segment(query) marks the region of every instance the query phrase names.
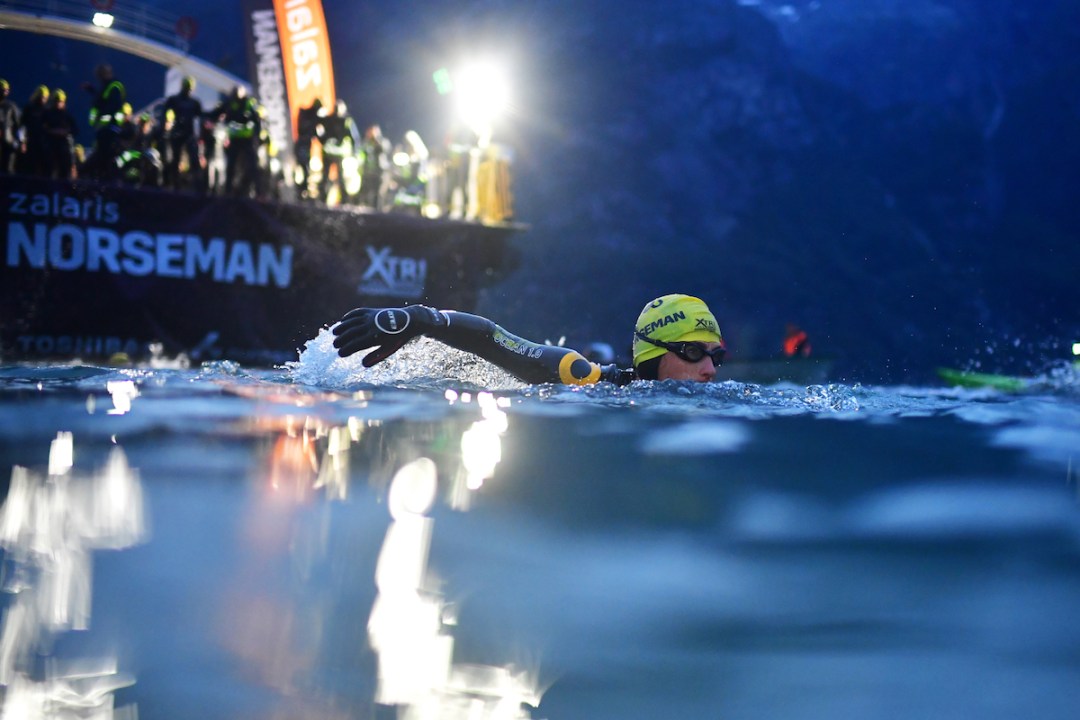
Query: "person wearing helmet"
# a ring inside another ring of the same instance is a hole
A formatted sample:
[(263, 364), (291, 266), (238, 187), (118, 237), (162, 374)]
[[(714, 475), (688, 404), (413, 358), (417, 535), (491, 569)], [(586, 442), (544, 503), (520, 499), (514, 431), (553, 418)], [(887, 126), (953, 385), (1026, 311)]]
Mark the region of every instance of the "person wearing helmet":
[(78, 131), (77, 125), (73, 115), (68, 111), (66, 102), (67, 96), (63, 89), (55, 89), (51, 94), (42, 118), (48, 152), (48, 163), (51, 177), (66, 180), (74, 177), (75, 159), (75, 137)]
[(20, 155), (16, 163), (16, 171), (24, 174), (44, 177), (49, 175), (48, 146), (43, 118), (47, 109), (50, 92), (48, 86), (40, 85), (34, 89), (29, 100), (22, 108), (19, 121)]
[[(124, 107), (127, 103), (125, 85), (115, 78), (111, 65), (102, 63), (95, 68), (95, 76), (100, 86), (97, 91), (89, 113), (89, 124), (95, 133), (93, 156), (93, 168), (97, 176), (104, 180), (118, 179), (120, 173), (118, 161), (122, 150), (120, 138), (123, 125), (129, 113), (125, 113)], [(93, 93), (93, 85), (83, 86)]]
[(415, 305), (402, 308), (357, 308), (348, 312), (332, 329), (338, 354), (343, 358), (370, 349), (361, 362), (366, 368), (386, 359), (413, 338), (423, 335), (483, 358), (528, 383), (556, 383), (582, 385), (608, 381), (623, 386), (635, 380), (672, 380), (706, 382), (712, 381), (725, 354), (723, 339), (715, 318), (705, 303), (698, 298), (682, 294), (670, 294), (654, 299), (643, 308), (636, 322), (633, 337), (633, 368), (624, 370), (615, 364), (599, 365), (572, 348), (535, 343), (512, 334), (488, 319), (472, 314)]
[[(168, 97), (165, 102), (164, 109), (168, 127), (167, 143), (164, 148), (166, 155), (164, 166), (164, 178), (165, 184), (175, 190), (182, 189), (186, 185), (193, 190), (205, 192), (202, 169), (202, 159), (199, 149), (199, 127), (203, 114), (202, 102), (193, 94), (196, 87), (195, 77), (188, 76), (182, 79), (179, 92)], [(186, 173), (181, 173), (181, 159), (186, 156), (187, 163)]]
[(328, 202), (331, 184), (338, 183), (340, 201), (345, 200), (347, 195), (345, 179), (343, 173), (343, 160), (353, 155), (359, 139), (355, 124), (348, 113), (346, 103), (339, 99), (335, 104), (333, 112), (323, 118), (318, 127), (318, 137), (322, 145), (322, 172), (319, 184), (319, 196), (323, 202)]
[(0, 78), (0, 175), (13, 173), (15, 169), (15, 160), (19, 149), (18, 132), (20, 121), (20, 112), (16, 103), (10, 99), (10, 84), (6, 79)]
[(381, 128), (377, 123), (368, 127), (364, 134), (361, 149), (361, 181), (359, 197), (359, 204), (378, 211), (384, 211), (388, 203), (391, 179), (391, 166), (392, 144), (383, 134)]
[(245, 86), (235, 85), (229, 96), (210, 113), (210, 117), (224, 123), (227, 131), (227, 143), (225, 147), (225, 171), (224, 194), (239, 197), (251, 197), (256, 189), (258, 169), (258, 146), (261, 133), (262, 122), (258, 110), (258, 104), (254, 98), (249, 97)]
[(301, 107), (298, 111), (297, 116), (296, 135), (294, 145), (294, 153), (298, 174), (297, 183), (300, 200), (309, 200), (312, 196), (309, 188), (311, 169), (311, 156), (312, 144), (319, 134), (323, 118), (321, 98), (315, 98), (309, 107)]

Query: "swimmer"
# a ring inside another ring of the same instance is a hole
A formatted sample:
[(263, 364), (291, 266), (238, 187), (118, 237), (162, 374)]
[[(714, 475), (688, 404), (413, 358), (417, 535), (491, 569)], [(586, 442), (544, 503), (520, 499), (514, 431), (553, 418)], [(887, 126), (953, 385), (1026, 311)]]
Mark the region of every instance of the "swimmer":
[(370, 367), (387, 358), (415, 337), (423, 335), (479, 357), (498, 366), (526, 383), (557, 383), (579, 385), (607, 382), (624, 385), (636, 380), (681, 380), (711, 382), (726, 352), (716, 319), (703, 301), (689, 295), (671, 294), (654, 299), (643, 308), (635, 325), (633, 340), (633, 368), (625, 369), (613, 364), (601, 365), (590, 361), (582, 354), (570, 348), (535, 343), (512, 334), (490, 320), (473, 314), (415, 305), (399, 308), (357, 308), (348, 312), (332, 329), (335, 347), (342, 358), (372, 348), (362, 361), (364, 367)]

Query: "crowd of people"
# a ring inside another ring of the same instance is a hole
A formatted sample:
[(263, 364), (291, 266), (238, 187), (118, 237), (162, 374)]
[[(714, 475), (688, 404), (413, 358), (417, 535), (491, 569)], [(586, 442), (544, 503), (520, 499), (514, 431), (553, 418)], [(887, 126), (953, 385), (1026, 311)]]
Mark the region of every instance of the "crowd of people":
[(136, 112), (129, 101), (124, 84), (114, 76), (112, 67), (104, 63), (95, 69), (95, 82), (82, 85), (93, 96), (88, 122), (94, 140), (88, 149), (78, 142), (79, 124), (68, 110), (65, 90), (36, 86), (21, 107), (11, 98), (12, 87), (0, 78), (0, 174), (19, 174), (62, 179), (89, 178), (104, 182), (207, 194), (359, 206), (383, 212), (405, 212), (487, 222), (505, 222), (512, 218), (507, 158), (499, 146), (480, 142), (476, 134), (460, 132), (449, 138), (439, 157), (433, 156), (417, 132), (409, 130), (396, 145), (390, 141), (377, 123), (360, 132), (342, 99), (325, 109), (319, 100), (299, 111), (292, 151), (287, 157), (270, 136), (264, 107), (239, 84), (215, 106), (206, 108), (195, 93), (196, 79), (184, 77), (179, 91)]

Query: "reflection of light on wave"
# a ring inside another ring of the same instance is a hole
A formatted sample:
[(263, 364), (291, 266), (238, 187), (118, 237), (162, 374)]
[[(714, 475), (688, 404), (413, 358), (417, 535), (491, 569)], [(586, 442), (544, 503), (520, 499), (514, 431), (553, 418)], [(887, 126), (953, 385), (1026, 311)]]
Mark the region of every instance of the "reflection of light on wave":
[(120, 415), (125, 414), (131, 410), (133, 399), (139, 396), (139, 392), (133, 381), (127, 380), (122, 381), (111, 381), (107, 382), (107, 390), (111, 394), (114, 406), (114, 408), (107, 413)]
[(681, 456), (736, 452), (749, 441), (749, 433), (745, 426), (729, 421), (705, 420), (693, 423), (687, 423), (651, 432), (642, 442), (642, 452), (651, 455), (668, 455)]
[[(466, 472), (466, 486), (468, 490), (474, 491), (482, 487), (485, 480), (493, 475), (496, 466), (501, 459), (501, 436), (508, 429), (508, 418), (501, 408), (509, 406), (509, 400), (505, 398), (496, 398), (489, 392), (479, 392), (476, 399), (484, 419), (474, 422), (470, 428), (463, 433), (461, 440), (462, 461)], [(459, 398), (464, 402), (468, 402), (470, 395), (466, 393), (461, 395), (453, 391), (448, 391), (445, 395), (452, 405)], [(462, 509), (456, 502), (455, 507)]]
[(0, 542), (7, 553), (12, 570), (4, 589), (16, 596), (5, 614), (0, 639), (0, 684), (7, 686), (0, 709), (0, 717), (34, 720), (56, 717), (94, 717), (102, 720), (134, 716), (133, 707), (113, 709), (113, 691), (132, 684), (135, 680), (119, 672), (114, 658), (95, 658), (72, 661), (46, 657), (44, 680), (34, 680), (36, 657), (49, 654), (60, 632), (87, 629), (89, 625), (91, 594), (90, 549), (129, 547), (145, 536), (142, 492), (137, 474), (131, 470), (121, 449), (114, 448), (103, 471), (88, 479), (73, 478), (73, 440), (71, 434), (60, 432), (51, 445), (47, 478), (17, 466), (13, 468), (8, 496), (0, 512)]
[(445, 683), (444, 673), (450, 662), (452, 638), (441, 633), (440, 603), (422, 596), (431, 532), (432, 520), (424, 516), (434, 496), (436, 481), (435, 464), (427, 458), (421, 458), (400, 469), (392, 481), (388, 503), (393, 521), (388, 529), (377, 563), (375, 580), (378, 591), (368, 626), (371, 645), (379, 657), (379, 684), (375, 700), (384, 705), (415, 705), (430, 690)]
[(328, 445), (324, 460), (321, 464), (318, 477), (315, 484), (316, 489), (325, 488), (328, 499), (345, 499), (347, 494), (350, 448), (354, 430), (348, 427), (336, 427), (328, 429)]
[[(399, 469), (388, 488), (387, 503), (392, 519), (377, 561), (375, 580), (378, 593), (368, 622), (369, 641), (379, 660), (377, 703), (400, 708), (402, 718), (470, 718), (496, 720), (522, 718), (522, 703), (538, 704), (540, 696), (530, 675), (507, 668), (453, 663), (454, 640), (447, 628), (456, 625), (452, 606), (446, 606), (426, 568), (434, 523), (427, 515), (436, 499), (438, 470), (432, 461), (424, 458)], [(283, 416), (262, 423), (279, 434), (271, 451), (266, 476), (266, 518), (259, 518), (259, 546), (283, 539), (272, 532), (281, 529), (280, 502), (305, 504), (312, 490), (324, 488), (329, 500), (346, 497), (350, 449), (361, 440), (367, 428), (380, 423), (351, 416), (345, 426), (332, 426), (314, 417)], [(444, 395), (450, 405), (477, 406), (482, 417), (461, 434), (461, 472), (450, 470), (449, 502), (457, 510), (469, 508), (472, 494), (492, 476), (501, 456), (501, 435), (509, 426), (504, 410), (511, 402), (485, 391), (475, 393), (447, 390)], [(266, 676), (284, 688), (288, 680), (275, 671), (281, 663), (265, 664), (264, 659), (296, 658), (301, 654), (268, 641), (294, 615), (273, 611), (255, 614), (251, 602), (243, 603), (243, 615), (230, 620), (235, 651), (257, 666), (267, 666)], [(318, 547), (294, 539), (289, 542), (303, 576), (310, 575), (312, 558), (325, 553), (325, 532), (319, 532)], [(360, 392), (354, 396), (363, 405), (367, 400)], [(307, 551), (296, 551), (307, 544)]]
[[(456, 621), (437, 592), (426, 568), (434, 520), (425, 515), (435, 500), (437, 488), (437, 467), (429, 458), (421, 458), (401, 468), (392, 480), (388, 501), (392, 520), (378, 559), (375, 578), (378, 593), (368, 624), (370, 644), (378, 656), (379, 672), (376, 702), (403, 710), (399, 717), (421, 720), (513, 720), (530, 717), (521, 705), (538, 706), (541, 694), (535, 678), (511, 668), (452, 663), (453, 638), (448, 630)], [(492, 395), (483, 400), (493, 418), (501, 414)], [(474, 424), (499, 423), (496, 419), (487, 418)], [(482, 462), (485, 468), (492, 457), (489, 453)], [(469, 472), (481, 469), (478, 463)]]

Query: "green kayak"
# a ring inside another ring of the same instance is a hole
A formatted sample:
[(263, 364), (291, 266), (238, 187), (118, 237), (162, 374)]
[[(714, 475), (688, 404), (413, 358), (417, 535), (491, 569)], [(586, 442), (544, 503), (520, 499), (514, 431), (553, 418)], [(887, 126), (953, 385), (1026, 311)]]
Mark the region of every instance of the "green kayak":
[(965, 371), (949, 368), (938, 368), (937, 373), (944, 380), (954, 386), (973, 388), (991, 388), (1006, 392), (1017, 392), (1025, 390), (1030, 386), (1032, 379), (1023, 377)]

